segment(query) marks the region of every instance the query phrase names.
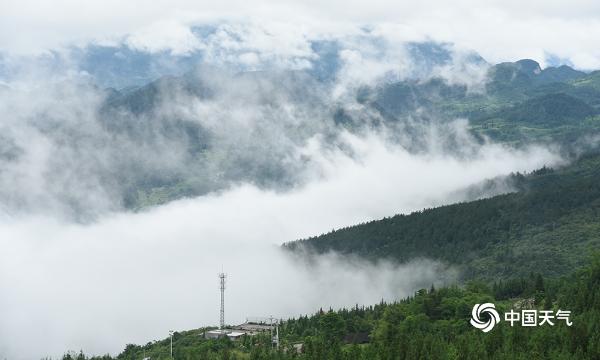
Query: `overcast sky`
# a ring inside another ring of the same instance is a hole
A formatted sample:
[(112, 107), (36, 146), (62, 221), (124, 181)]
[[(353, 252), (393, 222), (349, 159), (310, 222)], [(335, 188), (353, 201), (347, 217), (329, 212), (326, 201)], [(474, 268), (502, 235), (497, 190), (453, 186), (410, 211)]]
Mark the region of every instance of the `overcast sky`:
[(122, 39), (130, 33), (134, 40), (152, 49), (162, 48), (168, 45), (179, 48), (193, 45), (187, 27), (194, 24), (221, 19), (258, 22), (278, 33), (284, 28), (289, 36), (297, 36), (300, 31), (305, 37), (344, 32), (354, 26), (367, 24), (388, 35), (403, 40), (415, 40), (430, 39), (453, 42), (478, 51), (489, 61), (494, 62), (524, 58), (534, 58), (543, 64), (549, 54), (583, 69), (600, 68), (600, 50), (597, 46), (600, 35), (600, 2), (581, 0), (562, 1), (538, 0), (525, 2), (513, 0), (493, 1), (465, 0), (446, 1), (424, 0), (418, 2), (373, 0), (369, 1), (339, 0), (273, 1), (259, 0), (247, 1), (237, 0), (207, 1), (197, 0), (143, 1), (91, 0), (87, 1), (65, 0), (48, 1), (34, 0), (2, 0), (0, 4), (0, 49), (11, 54), (37, 53), (75, 42), (102, 41)]

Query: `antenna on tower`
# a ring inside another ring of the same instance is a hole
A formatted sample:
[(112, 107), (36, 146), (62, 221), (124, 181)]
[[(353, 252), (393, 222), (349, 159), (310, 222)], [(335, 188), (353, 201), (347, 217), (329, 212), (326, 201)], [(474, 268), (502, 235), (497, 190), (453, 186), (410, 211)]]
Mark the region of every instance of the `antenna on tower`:
[(220, 317), (220, 330), (223, 330), (225, 326), (224, 305), (224, 296), (225, 284), (225, 280), (227, 276), (224, 272), (220, 272), (222, 273), (219, 273), (220, 285), (221, 298)]

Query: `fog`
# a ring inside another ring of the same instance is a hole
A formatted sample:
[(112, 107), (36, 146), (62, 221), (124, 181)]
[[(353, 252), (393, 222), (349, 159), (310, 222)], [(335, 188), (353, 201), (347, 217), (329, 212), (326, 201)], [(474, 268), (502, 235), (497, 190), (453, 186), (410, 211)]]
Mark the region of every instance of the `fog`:
[[(369, 263), (356, 259), (342, 259), (334, 254), (320, 256), (311, 267), (283, 253), (278, 246), (282, 243), (359, 222), (447, 202), (454, 193), (484, 179), (518, 170), (532, 169), (557, 162), (558, 158), (548, 150), (537, 148), (518, 151), (491, 144), (482, 146), (473, 157), (463, 159), (432, 152), (418, 156), (386, 144), (376, 137), (362, 138), (348, 136), (347, 142), (353, 146), (362, 161), (357, 161), (341, 153), (320, 155), (324, 171), (322, 177), (296, 189), (284, 192), (261, 190), (249, 184), (194, 199), (181, 200), (139, 213), (115, 213), (104, 216), (89, 225), (68, 222), (49, 216), (4, 216), (0, 222), (0, 319), (0, 354), (11, 359), (30, 359), (46, 355), (59, 356), (63, 351), (83, 349), (87, 353), (119, 352), (126, 343), (141, 343), (165, 337), (169, 329), (179, 330), (217, 324), (219, 298), (217, 273), (222, 269), (229, 274), (226, 293), (226, 321), (233, 324), (243, 322), (247, 316), (267, 316), (286, 317), (315, 312), (320, 308), (373, 304), (383, 299), (390, 300), (409, 295), (418, 288), (452, 280), (457, 275), (453, 269), (429, 260), (415, 261), (409, 264)], [(321, 152), (315, 144), (310, 151)]]
[[(180, 52), (197, 45), (186, 26), (207, 19), (223, 18), (244, 19), (252, 18), (270, 27), (273, 33), (282, 33), (281, 28), (288, 24), (306, 28), (323, 28), (330, 32), (346, 32), (349, 24), (371, 24), (407, 41), (430, 39), (460, 43), (477, 50), (492, 62), (513, 61), (518, 58), (531, 57), (542, 63), (558, 58), (584, 69), (599, 68), (600, 54), (596, 48), (600, 26), (598, 4), (588, 0), (576, 0), (568, 2), (550, 1), (488, 1), (461, 0), (450, 3), (446, 1), (428, 0), (417, 3), (380, 1), (365, 2), (332, 0), (322, 1), (281, 1), (276, 3), (260, 0), (250, 3), (238, 0), (212, 1), (194, 0), (156, 1), (151, 4), (139, 1), (122, 2), (114, 0), (88, 1), (84, 9), (76, 2), (65, 0), (56, 1), (51, 4), (38, 0), (5, 0), (0, 5), (0, 48), (17, 53), (40, 53), (74, 41), (83, 42), (90, 39), (111, 39), (133, 33), (130, 42), (148, 49), (167, 48)], [(294, 36), (279, 44), (283, 50), (294, 41)]]
[[(162, 190), (167, 198), (201, 195), (242, 183), (251, 183), (263, 188), (282, 189), (304, 184), (322, 175), (321, 150), (311, 153), (311, 146), (317, 145), (326, 153), (342, 152), (355, 160), (353, 144), (347, 144), (343, 134), (365, 137), (375, 136), (414, 153), (431, 151), (470, 154), (481, 144), (469, 137), (465, 118), (450, 122), (430, 120), (426, 108), (419, 108), (417, 113), (388, 119), (379, 111), (356, 100), (358, 89), (368, 86), (374, 93), (379, 85), (419, 74), (426, 77), (432, 74), (415, 71), (419, 64), (402, 50), (389, 52), (382, 58), (368, 51), (350, 53), (332, 82), (323, 82), (302, 71), (260, 71), (237, 73), (225, 67), (203, 64), (181, 77), (164, 77), (143, 87), (121, 91), (98, 89), (93, 78), (68, 68), (59, 71), (35, 66), (0, 91), (0, 212), (47, 214), (85, 221), (89, 221), (104, 213), (139, 207)], [(472, 74), (472, 65), (462, 60), (462, 53), (458, 52), (448, 65), (434, 67), (433, 74), (443, 76), (450, 84), (459, 83), (477, 89), (485, 80)], [(339, 124), (335, 117), (340, 111), (347, 117)], [(371, 67), (384, 69), (367, 76), (357, 75), (371, 72)], [(393, 66), (392, 58), (406, 59)], [(359, 42), (350, 48), (368, 47)], [(167, 193), (175, 188), (182, 194)]]
[[(142, 343), (166, 337), (170, 329), (181, 330), (217, 324), (219, 313), (218, 271), (227, 272), (226, 323), (235, 324), (255, 316), (289, 317), (315, 312), (320, 308), (351, 306), (401, 298), (432, 284), (451, 283), (460, 274), (450, 265), (423, 258), (402, 265), (388, 261), (375, 263), (331, 253), (314, 257), (308, 265), (303, 257), (282, 252), (280, 244), (334, 229), (395, 214), (511, 191), (511, 184), (504, 176), (563, 162), (555, 149), (533, 145), (516, 149), (471, 135), (467, 119), (430, 119), (426, 107), (392, 121), (356, 99), (357, 90), (393, 76), (397, 80), (419, 66), (409, 59), (393, 60), (404, 55), (401, 50), (384, 54), (345, 52), (340, 72), (331, 84), (324, 84), (301, 72), (240, 73), (206, 66), (181, 78), (164, 78), (148, 87), (120, 93), (99, 89), (87, 75), (70, 69), (54, 72), (36, 68), (26, 76), (8, 82), (0, 91), (0, 358), (33, 359), (81, 350), (89, 354), (118, 353), (128, 343)], [(470, 67), (458, 57), (434, 73), (449, 82), (465, 84), (476, 90), (481, 88), (481, 71)], [(350, 120), (340, 126), (333, 117), (342, 108)], [(494, 187), (479, 186), (487, 179), (494, 179)]]

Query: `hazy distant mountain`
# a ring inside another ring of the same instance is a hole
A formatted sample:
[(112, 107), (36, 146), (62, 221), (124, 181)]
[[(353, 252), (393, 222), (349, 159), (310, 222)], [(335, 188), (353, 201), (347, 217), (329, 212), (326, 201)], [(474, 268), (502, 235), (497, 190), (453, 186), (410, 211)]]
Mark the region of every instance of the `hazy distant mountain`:
[[(376, 36), (366, 33), (362, 36), (349, 39), (307, 39), (311, 55), (292, 58), (287, 62), (277, 57), (265, 57), (248, 63), (241, 59), (250, 54), (255, 55), (254, 50), (246, 46), (235, 31), (223, 25), (207, 25), (199, 27), (194, 27), (190, 30), (200, 45), (187, 51), (179, 53), (170, 50), (150, 50), (132, 44), (125, 39), (112, 45), (101, 45), (92, 43), (81, 47), (74, 46), (33, 57), (4, 57), (0, 53), (0, 79), (8, 80), (32, 67), (51, 70), (56, 73), (66, 70), (75, 70), (89, 75), (99, 87), (122, 89), (141, 86), (165, 76), (182, 76), (200, 66), (218, 66), (234, 72), (285, 70), (304, 70), (317, 80), (325, 82), (334, 81), (344, 65), (343, 52), (351, 51), (360, 54), (366, 58), (373, 57), (377, 59), (394, 56), (390, 51), (391, 45)], [(403, 71), (409, 71), (401, 75), (416, 79), (429, 76), (434, 68), (447, 65), (453, 61), (455, 50), (451, 44), (431, 42), (412, 42), (401, 46), (403, 61), (411, 63), (410, 69), (404, 67)], [(485, 60), (473, 51), (462, 55), (461, 61), (476, 64), (484, 64)], [(233, 41), (239, 41), (238, 46), (221, 46), (219, 39), (224, 33)], [(396, 76), (391, 76), (390, 80), (397, 80)]]
[[(255, 152), (251, 159), (231, 146), (227, 151), (222, 145), (225, 135), (207, 125), (201, 118), (196, 118), (171, 106), (184, 98), (189, 103), (210, 104), (253, 111), (267, 111), (271, 119), (261, 118), (261, 129), (282, 127), (289, 142), (300, 144), (308, 138), (320, 133), (334, 138), (339, 129), (358, 131), (363, 127), (384, 126), (391, 128), (401, 126), (403, 134), (411, 134), (411, 140), (405, 147), (418, 150), (420, 135), (419, 124), (451, 120), (464, 115), (473, 121), (473, 131), (505, 141), (559, 141), (564, 135), (566, 143), (576, 136), (597, 129), (596, 122), (584, 122), (598, 112), (598, 106), (588, 102), (589, 96), (581, 96), (581, 89), (600, 95), (593, 87), (575, 85), (574, 81), (583, 81), (589, 76), (566, 67), (541, 70), (537, 64), (529, 59), (513, 63), (503, 63), (490, 68), (486, 92), (470, 92), (466, 85), (452, 85), (440, 77), (424, 81), (413, 79), (362, 87), (355, 94), (355, 104), (362, 106), (358, 110), (352, 103), (335, 101), (330, 96), (333, 86), (309, 71), (261, 71), (233, 73), (214, 68), (199, 68), (182, 76), (166, 76), (141, 87), (111, 92), (102, 109), (102, 118), (108, 128), (136, 139), (146, 138), (149, 129), (186, 146), (190, 166), (206, 167), (205, 161), (214, 161), (213, 152), (225, 157), (218, 164), (221, 181), (249, 180), (261, 184), (292, 183), (294, 170), (289, 163), (280, 163), (290, 154), (280, 148), (267, 147), (260, 158)], [(299, 121), (278, 119), (285, 106), (290, 106), (311, 119)], [(449, 60), (443, 53), (428, 46), (416, 48), (421, 55), (435, 53), (432, 62), (439, 63)], [(540, 78), (558, 72), (566, 74), (562, 83), (550, 83)], [(136, 194), (152, 192), (153, 183), (143, 182), (148, 185), (135, 184)], [(186, 175), (173, 182), (164, 183), (160, 188), (186, 183)], [(196, 194), (198, 190), (188, 184), (183, 194)], [(262, 137), (261, 142), (276, 141), (274, 137)], [(141, 204), (137, 195), (127, 203)], [(214, 188), (216, 183), (208, 187), (200, 186), (201, 192)], [(166, 195), (165, 201), (174, 195)]]
[[(39, 114), (20, 120), (47, 138), (57, 148), (55, 176), (70, 179), (69, 171), (80, 171), (60, 163), (59, 159), (71, 159), (69, 163), (88, 168), (105, 187), (113, 206), (135, 208), (166, 202), (173, 199), (204, 194), (241, 182), (248, 182), (267, 188), (285, 188), (303, 182), (301, 170), (311, 166), (311, 158), (299, 156), (298, 151), (311, 138), (320, 137), (327, 146), (336, 147), (343, 131), (354, 133), (385, 128), (388, 137), (410, 151), (421, 151), (426, 144), (429, 123), (443, 124), (461, 117), (469, 119), (473, 134), (519, 145), (534, 142), (559, 142), (567, 146), (582, 135), (596, 132), (600, 126), (594, 119), (600, 108), (600, 76), (596, 73), (586, 74), (566, 66), (541, 68), (537, 62), (528, 60), (490, 65), (473, 51), (457, 54), (452, 45), (429, 42), (404, 44), (402, 59), (391, 57), (379, 77), (366, 79), (350, 74), (342, 54), (354, 45), (334, 39), (310, 42), (316, 56), (305, 59), (311, 65), (300, 70), (282, 69), (268, 61), (261, 63), (261, 69), (251, 71), (239, 64), (226, 63), (216, 66), (206, 63), (204, 50), (181, 54), (137, 50), (126, 45), (71, 48), (69, 55), (84, 74), (84, 84), (61, 86), (45, 94), (72, 96), (97, 100), (73, 109), (74, 104), (58, 102)], [(44, 56), (43, 61), (57, 71), (66, 66), (65, 54), (53, 53)], [(20, 154), (24, 149), (7, 131), (2, 149), (6, 154)], [(389, 56), (386, 45), (367, 37), (359, 41), (367, 41), (376, 55)], [(460, 151), (461, 147), (450, 139), (444, 144), (447, 152)], [(394, 62), (403, 60), (409, 69), (403, 74), (396, 72)], [(5, 200), (22, 206), (28, 202), (6, 193)], [(205, 28), (194, 33), (205, 40), (215, 29)], [(97, 158), (96, 153), (108, 154), (113, 161)], [(85, 206), (68, 200), (73, 208)], [(481, 73), (480, 79), (465, 69)], [(3, 160), (17, 162), (18, 155)], [(233, 59), (241, 54), (226, 53)], [(9, 87), (0, 90), (12, 94)], [(14, 66), (14, 60), (3, 68)]]
[(524, 59), (516, 62), (509, 62), (497, 64), (490, 69), (489, 78), (488, 90), (496, 94), (511, 98), (515, 98), (522, 95), (525, 90), (545, 84), (560, 83), (569, 83), (586, 76), (586, 73), (572, 69), (571, 67), (565, 65), (557, 67), (549, 67), (542, 70), (539, 64), (533, 60), (528, 59)]

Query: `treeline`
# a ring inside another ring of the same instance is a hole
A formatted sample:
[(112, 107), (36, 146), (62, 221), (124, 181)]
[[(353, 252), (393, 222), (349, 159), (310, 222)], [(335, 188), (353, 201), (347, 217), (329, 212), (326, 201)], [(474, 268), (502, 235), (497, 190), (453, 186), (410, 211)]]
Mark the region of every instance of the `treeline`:
[(527, 175), (513, 174), (512, 180), (518, 192), (466, 203), (462, 203), (415, 212), (409, 215), (399, 215), (338, 230), (308, 239), (286, 244), (286, 248), (292, 250), (303, 249), (320, 253), (332, 250), (342, 254), (352, 254), (375, 260), (386, 258), (401, 262), (421, 257), (436, 259), (459, 266), (466, 278), (484, 278), (492, 280), (526, 275), (533, 271), (549, 276), (561, 276), (582, 265), (582, 260), (590, 250), (600, 247), (600, 156), (594, 155), (582, 158), (572, 165), (560, 170), (544, 168)]

